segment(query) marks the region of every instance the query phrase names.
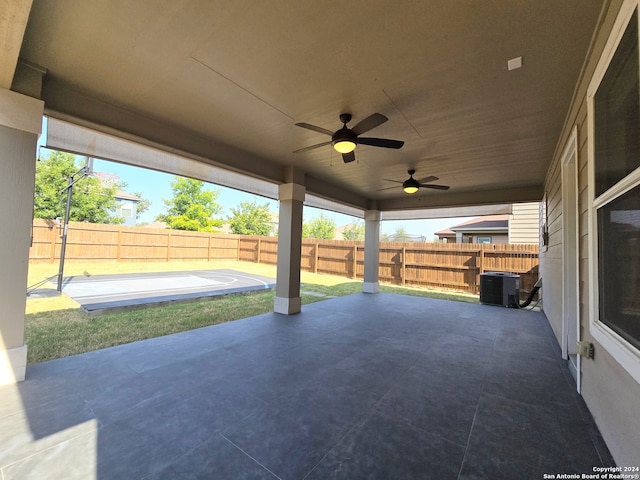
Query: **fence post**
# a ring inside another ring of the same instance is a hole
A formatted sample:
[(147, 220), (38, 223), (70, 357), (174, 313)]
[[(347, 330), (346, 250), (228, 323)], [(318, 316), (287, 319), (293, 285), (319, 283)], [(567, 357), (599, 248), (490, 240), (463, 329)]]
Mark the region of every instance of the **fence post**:
[(167, 248), (166, 261), (169, 262), (171, 257), (170, 255), (171, 239), (171, 232), (170, 229), (167, 233)]
[(314, 266), (313, 273), (317, 274), (318, 269), (319, 255), (319, 244), (316, 240), (314, 251)]
[(354, 245), (353, 248), (353, 279), (357, 279), (357, 245)]
[(117, 233), (117, 243), (116, 258), (116, 262), (120, 262), (121, 258), (121, 250), (122, 236), (122, 232), (121, 228), (118, 228)]
[(212, 233), (209, 233), (208, 237), (207, 254), (207, 261), (210, 262), (211, 260), (211, 251), (212, 237)]
[(257, 262), (258, 264), (261, 263), (261, 238), (258, 238), (257, 251)]
[(51, 239), (50, 246), (50, 263), (54, 263), (55, 259), (56, 241), (58, 234), (56, 232), (60, 230), (55, 226), (51, 228), (50, 235)]
[(236, 246), (237, 244), (236, 260), (239, 261), (240, 261), (241, 240), (240, 236), (239, 235), (237, 238)]
[(401, 260), (401, 284), (404, 286), (406, 283), (406, 247), (404, 246), (402, 247)]

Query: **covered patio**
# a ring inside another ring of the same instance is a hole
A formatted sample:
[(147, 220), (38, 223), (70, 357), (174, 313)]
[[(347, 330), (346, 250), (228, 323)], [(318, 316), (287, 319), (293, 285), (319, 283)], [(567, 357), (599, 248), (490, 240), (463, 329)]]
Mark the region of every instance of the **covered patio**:
[(558, 343), (543, 313), (539, 312), (387, 294), (369, 295), (362, 293), (311, 304), (295, 317), (274, 313), (29, 366), (25, 382), (0, 387), (0, 476), (5, 480), (16, 478), (61, 479), (188, 479), (201, 478), (330, 479), (410, 479), (543, 478), (543, 473), (592, 473), (595, 466), (614, 464), (560, 354)]

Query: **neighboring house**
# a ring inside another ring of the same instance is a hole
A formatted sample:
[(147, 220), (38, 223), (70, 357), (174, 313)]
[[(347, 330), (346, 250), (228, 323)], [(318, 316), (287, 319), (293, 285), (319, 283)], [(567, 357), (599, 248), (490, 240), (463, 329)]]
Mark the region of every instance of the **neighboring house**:
[(124, 218), (124, 225), (131, 226), (136, 226), (137, 206), (141, 199), (134, 195), (118, 190), (114, 196), (117, 203), (116, 210), (116, 215), (120, 216)]
[(450, 243), (475, 243), (498, 244), (539, 244), (539, 230), (540, 206), (538, 202), (528, 203), (512, 204), (512, 214), (483, 216), (453, 226), (435, 233), (440, 241)]
[(509, 215), (491, 215), (476, 218), (453, 226), (449, 228), (435, 233), (440, 241), (447, 243), (475, 243), (498, 244), (506, 244), (509, 240)]
[[(124, 218), (124, 225), (131, 226), (136, 226), (137, 206), (140, 202), (141, 198), (123, 191), (121, 190), (117, 190), (114, 196), (116, 203), (115, 215), (120, 216)], [(120, 182), (119, 176), (115, 174), (104, 172), (94, 172), (93, 176), (99, 179), (102, 185), (108, 187), (112, 187), (116, 185)]]

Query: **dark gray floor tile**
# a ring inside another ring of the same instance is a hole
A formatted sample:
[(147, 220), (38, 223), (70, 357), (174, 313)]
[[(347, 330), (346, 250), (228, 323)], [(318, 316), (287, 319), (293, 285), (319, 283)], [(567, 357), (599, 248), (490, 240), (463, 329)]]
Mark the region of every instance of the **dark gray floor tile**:
[(482, 376), (493, 352), (494, 341), (486, 338), (475, 338), (470, 336), (453, 333), (449, 333), (443, 337), (434, 345), (426, 351), (424, 356), (421, 357), (420, 363), (426, 366), (430, 366), (435, 369), (464, 368), (468, 369), (473, 372), (478, 376)]
[(131, 429), (154, 438), (161, 442), (171, 439), (174, 451), (186, 452), (228, 426), (241, 421), (258, 410), (266, 404), (255, 396), (244, 395), (234, 389), (225, 380), (203, 389), (195, 385), (189, 390), (171, 392), (129, 410), (112, 425)]
[(464, 447), (449, 442), (428, 432), (375, 413), (361, 422), (341, 440), (321, 462), (311, 472), (305, 480), (314, 480), (343, 479), (347, 480), (428, 479), (444, 480), (457, 478), (460, 463), (464, 453)]
[(272, 313), (27, 367), (27, 381), (14, 388), (0, 387), (0, 468), (5, 478), (29, 478), (29, 471), (41, 478), (127, 478), (302, 478), (314, 469), (309, 478), (455, 478), (462, 465), (462, 446), (468, 444), (462, 478), (521, 478), (522, 471), (540, 473), (543, 469), (578, 470), (588, 463), (613, 463), (590, 416), (571, 386), (554, 336), (543, 313), (388, 294), (358, 294), (306, 305), (301, 314), (290, 316)]
[(189, 437), (189, 432), (185, 430), (180, 437), (158, 437), (134, 428), (130, 428), (126, 425), (115, 423), (100, 429), (98, 433), (96, 480), (140, 479), (145, 476), (150, 475), (166, 467), (186, 453), (190, 449), (182, 447), (183, 437)]
[(512, 478), (543, 478), (544, 473), (589, 473), (600, 461), (588, 431), (588, 427), (582, 420), (575, 406), (560, 407), (556, 405), (533, 405), (497, 396), (482, 394), (460, 479)]
[(576, 395), (571, 389), (561, 370), (563, 366), (561, 360), (544, 357), (533, 358), (520, 356), (517, 352), (504, 353), (496, 350), (493, 355), (485, 376), (485, 382), (484, 391), (490, 394), (498, 395), (523, 402), (535, 404), (554, 404), (575, 406)]
[(467, 444), (482, 387), (482, 379), (462, 368), (435, 371), (414, 367), (399, 379), (378, 405), (377, 409), (383, 414), (400, 422), (422, 429), (463, 446)]
[(497, 351), (508, 353), (515, 352), (522, 356), (537, 358), (543, 357), (550, 358), (557, 358), (551, 344), (551, 340), (547, 335), (543, 335), (521, 331), (510, 330), (501, 330), (497, 335), (495, 347)]
[(312, 402), (287, 401), (276, 405), (270, 405), (259, 412), (222, 431), (223, 436), (274, 474), (283, 479), (300, 479), (324, 457), (335, 443), (350, 429), (355, 420), (345, 416), (338, 408), (320, 408)]
[(144, 478), (144, 480), (199, 480), (222, 479), (245, 480), (277, 480), (277, 477), (256, 462), (221, 436), (216, 435), (207, 441), (201, 444), (170, 465), (159, 471)]

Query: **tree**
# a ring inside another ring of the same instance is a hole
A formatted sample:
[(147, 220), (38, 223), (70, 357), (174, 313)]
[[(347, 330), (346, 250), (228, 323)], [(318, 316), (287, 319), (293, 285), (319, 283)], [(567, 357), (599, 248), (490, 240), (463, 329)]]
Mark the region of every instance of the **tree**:
[(393, 241), (400, 242), (405, 242), (410, 241), (410, 238), (406, 230), (403, 226), (398, 226), (392, 236), (393, 240)]
[[(39, 160), (36, 165), (36, 170), (34, 204), (34, 218), (53, 219), (64, 216), (66, 197), (66, 189), (69, 183), (69, 177), (78, 171), (81, 167), (73, 154), (55, 151), (46, 158)], [(123, 218), (114, 214), (117, 204), (114, 196), (116, 192), (123, 184), (118, 182), (104, 186), (98, 178), (89, 176), (78, 180), (73, 187), (73, 193), (69, 216), (71, 221), (113, 224), (119, 224), (125, 222)]]
[(165, 222), (169, 228), (181, 230), (200, 231), (215, 231), (223, 225), (223, 221), (213, 217), (222, 213), (222, 206), (216, 202), (220, 192), (219, 190), (204, 190), (204, 183), (198, 180), (175, 176), (171, 183), (173, 198), (169, 200), (163, 199), (168, 213), (158, 215), (156, 219)]
[(251, 202), (247, 201), (241, 202), (237, 208), (231, 208), (232, 215), (228, 220), (232, 233), (244, 235), (252, 235), (269, 236), (272, 230), (271, 217), (268, 202), (263, 205), (258, 205), (255, 199)]
[(355, 240), (360, 241), (364, 240), (365, 236), (365, 229), (364, 222), (360, 221), (351, 224), (346, 226), (343, 232), (343, 240)]
[(139, 193), (136, 193), (132, 194), (140, 199), (140, 200), (136, 205), (136, 220), (139, 220), (141, 214), (148, 210), (149, 206), (150, 208), (151, 202), (147, 199), (142, 198), (142, 194), (138, 192)]
[(302, 231), (302, 235), (304, 238), (327, 239), (333, 239), (335, 235), (336, 225), (334, 221), (323, 214), (320, 215), (309, 222), (310, 223), (303, 224)]

